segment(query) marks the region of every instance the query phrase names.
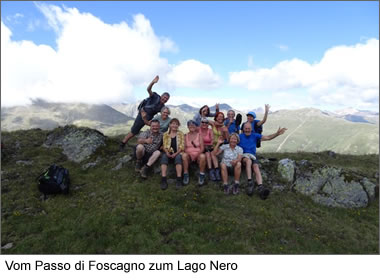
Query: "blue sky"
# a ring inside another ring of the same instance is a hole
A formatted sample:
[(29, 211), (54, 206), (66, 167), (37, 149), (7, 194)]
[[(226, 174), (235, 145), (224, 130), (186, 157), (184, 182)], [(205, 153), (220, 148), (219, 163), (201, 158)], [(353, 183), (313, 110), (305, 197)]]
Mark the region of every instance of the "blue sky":
[(85, 1), (13, 2), (1, 1), (2, 57), (2, 106), (8, 106), (28, 103), (31, 98), (39, 97), (53, 101), (71, 102), (76, 101), (101, 103), (134, 102), (146, 96), (146, 86), (156, 73), (160, 75), (160, 82), (153, 88), (159, 92), (168, 91), (173, 95), (168, 103), (175, 104), (187, 103), (196, 106), (218, 102), (227, 103), (238, 109), (245, 110), (264, 106), (268, 102), (274, 109), (309, 107), (332, 110), (348, 107), (378, 111), (379, 87), (379, 3), (358, 1), (316, 2), (238, 2), (234, 1), (214, 2), (159, 2)]

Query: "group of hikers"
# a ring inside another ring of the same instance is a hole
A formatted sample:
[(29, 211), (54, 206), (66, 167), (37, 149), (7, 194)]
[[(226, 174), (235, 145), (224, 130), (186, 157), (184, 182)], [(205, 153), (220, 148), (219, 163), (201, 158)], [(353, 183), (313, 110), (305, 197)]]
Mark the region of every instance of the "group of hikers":
[[(189, 184), (189, 164), (196, 163), (199, 167), (198, 186), (205, 185), (206, 167), (209, 173), (208, 177), (212, 181), (222, 181), (225, 194), (238, 194), (240, 186), (240, 175), (244, 167), (248, 181), (246, 191), (251, 197), (256, 191), (262, 199), (266, 199), (270, 193), (269, 189), (263, 186), (261, 174), (256, 156), (256, 147), (260, 147), (261, 141), (271, 140), (285, 132), (287, 128), (279, 128), (275, 133), (265, 136), (261, 134), (262, 126), (266, 121), (270, 106), (266, 103), (264, 116), (262, 120), (256, 120), (255, 112), (247, 112), (247, 121), (241, 125), (242, 119), (241, 113), (236, 116), (234, 110), (228, 110), (226, 119), (223, 112), (220, 113), (218, 103), (215, 107), (216, 112), (212, 113), (207, 105), (202, 106), (192, 120), (187, 121), (188, 133), (185, 134), (179, 130), (180, 122), (177, 118), (170, 118), (170, 109), (165, 105), (171, 95), (165, 91), (161, 96), (152, 91), (152, 86), (160, 80), (157, 75), (147, 87), (149, 97), (143, 100), (138, 107), (138, 114), (131, 129), (120, 144), (122, 150), (131, 138), (138, 134), (137, 144), (134, 148), (136, 160), (136, 171), (140, 172), (141, 178), (147, 178), (149, 168), (161, 157), (161, 190), (168, 189), (167, 174), (168, 163), (174, 163), (176, 171), (176, 189)], [(229, 186), (228, 181), (229, 173), (234, 175), (234, 183)], [(139, 132), (145, 125), (150, 126), (150, 130)], [(254, 172), (257, 186), (253, 183), (252, 176)], [(213, 116), (213, 120), (208, 119)]]

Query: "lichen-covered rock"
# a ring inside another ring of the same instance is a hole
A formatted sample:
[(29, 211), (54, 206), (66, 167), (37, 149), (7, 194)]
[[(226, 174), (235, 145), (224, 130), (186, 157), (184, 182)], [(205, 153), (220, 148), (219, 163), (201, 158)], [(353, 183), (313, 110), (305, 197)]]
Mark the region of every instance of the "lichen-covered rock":
[(342, 177), (336, 177), (329, 180), (323, 188), (321, 192), (326, 194), (338, 204), (338, 206), (348, 208), (353, 208), (366, 207), (368, 204), (368, 198), (367, 194), (363, 189), (363, 188), (359, 183), (354, 181), (346, 183)]
[(294, 161), (289, 159), (283, 159), (279, 161), (278, 164), (277, 170), (280, 175), (281, 179), (282, 179), (286, 182), (291, 183), (294, 181), (295, 165)]
[(370, 200), (372, 201), (375, 197), (375, 193), (376, 185), (372, 183), (369, 179), (364, 177), (361, 181), (361, 183), (363, 186), (368, 195), (369, 199)]
[(326, 183), (329, 178), (339, 177), (342, 171), (339, 169), (328, 167), (327, 167), (314, 171), (311, 175), (305, 174), (301, 174), (296, 180), (293, 189), (298, 192), (309, 196), (317, 194)]
[(130, 162), (132, 159), (133, 158), (129, 155), (125, 155), (125, 156), (119, 159), (118, 164), (118, 165), (111, 169), (114, 171), (120, 170), (123, 166), (126, 163)]
[(80, 162), (86, 159), (95, 152), (98, 147), (105, 145), (106, 137), (99, 131), (87, 128), (72, 126), (64, 126), (66, 127), (56, 129), (49, 133), (46, 140), (44, 144), (45, 147), (60, 147), (63, 149), (63, 153), (67, 156), (69, 160), (76, 162)]
[(360, 183), (356, 181), (347, 182), (341, 169), (332, 167), (325, 167), (314, 171), (311, 175), (304, 175), (297, 178), (293, 189), (298, 192), (312, 197), (313, 201), (327, 206), (336, 207), (354, 208), (361, 207), (366, 207), (368, 204), (368, 197), (366, 192)]

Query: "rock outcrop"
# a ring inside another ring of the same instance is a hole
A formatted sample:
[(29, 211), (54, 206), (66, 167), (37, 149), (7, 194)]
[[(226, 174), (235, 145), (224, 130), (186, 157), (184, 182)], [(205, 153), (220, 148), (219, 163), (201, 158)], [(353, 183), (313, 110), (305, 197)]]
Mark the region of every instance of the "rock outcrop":
[(63, 149), (63, 153), (67, 156), (69, 160), (76, 162), (80, 162), (86, 159), (96, 151), (96, 149), (105, 144), (106, 137), (100, 132), (96, 130), (91, 129), (82, 127), (70, 126), (64, 126), (66, 127), (61, 127), (54, 130), (47, 135), (47, 138), (44, 144), (45, 147), (60, 147)]

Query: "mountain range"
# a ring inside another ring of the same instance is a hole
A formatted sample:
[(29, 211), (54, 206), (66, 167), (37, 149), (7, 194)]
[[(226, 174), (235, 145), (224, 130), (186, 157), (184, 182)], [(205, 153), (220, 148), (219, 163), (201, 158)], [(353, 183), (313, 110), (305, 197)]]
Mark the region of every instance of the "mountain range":
[[(295, 152), (299, 151), (316, 152), (327, 150), (345, 154), (379, 154), (379, 116), (377, 112), (355, 110), (351, 108), (343, 111), (330, 112), (312, 108), (305, 108), (294, 110), (282, 110), (269, 112), (267, 121), (264, 126), (263, 135), (273, 134), (280, 127), (288, 128), (285, 134), (270, 141), (264, 142), (258, 152)], [(106, 135), (114, 136), (127, 134), (137, 114), (137, 107), (139, 103), (125, 104), (100, 105), (79, 103), (51, 103), (38, 99), (28, 106), (5, 107), (1, 108), (1, 127), (3, 131), (25, 130), (34, 128), (49, 129), (70, 124), (97, 129)], [(180, 130), (187, 132), (186, 124), (187, 120), (192, 119), (199, 109), (186, 104), (180, 105), (168, 105), (171, 111), (171, 117), (177, 117), (181, 124)], [(258, 120), (263, 118), (263, 108), (251, 109), (256, 112)], [(232, 108), (227, 104), (219, 104), (220, 110), (225, 113)], [(245, 122), (247, 112), (235, 110), (236, 114), (241, 113)], [(215, 106), (210, 106), (211, 111), (215, 112)]]

